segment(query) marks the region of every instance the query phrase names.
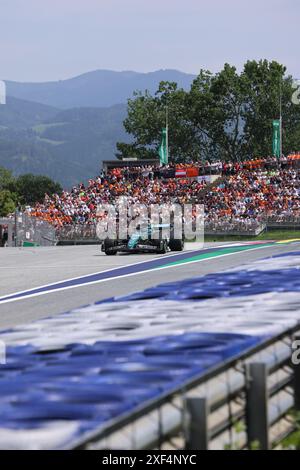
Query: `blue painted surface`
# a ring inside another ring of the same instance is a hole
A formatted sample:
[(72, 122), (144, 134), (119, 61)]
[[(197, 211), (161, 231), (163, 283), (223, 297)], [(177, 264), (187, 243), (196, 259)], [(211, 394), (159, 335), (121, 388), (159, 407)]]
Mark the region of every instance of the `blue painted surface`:
[(262, 270), (243, 270), (239, 271), (213, 274), (177, 282), (166, 283), (146, 289), (143, 291), (124, 296), (109, 299), (109, 302), (134, 301), (148, 299), (171, 300), (192, 300), (197, 301), (215, 298), (245, 296), (249, 296), (271, 292), (300, 292), (300, 269), (296, 268), (292, 268), (282, 270), (278, 269), (261, 271)]
[(98, 342), (91, 346), (78, 344), (68, 345), (63, 351), (42, 353), (35, 347), (9, 347), (7, 352), (8, 364), (0, 368), (0, 426), (12, 429), (25, 429), (31, 426), (41, 426), (52, 420), (80, 421), (80, 432), (93, 429), (103, 422), (121, 414), (152, 398), (156, 397), (189, 379), (204, 372), (209, 368), (257, 344), (262, 338), (244, 335), (228, 334), (190, 333), (177, 336), (168, 336), (121, 342)]

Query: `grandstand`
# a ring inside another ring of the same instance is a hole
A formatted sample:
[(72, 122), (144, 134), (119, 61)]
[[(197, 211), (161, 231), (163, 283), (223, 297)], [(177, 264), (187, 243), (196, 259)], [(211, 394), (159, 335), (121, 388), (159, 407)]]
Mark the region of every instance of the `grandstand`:
[(119, 196), (126, 196), (130, 203), (153, 204), (192, 203), (205, 205), (205, 227), (208, 234), (226, 233), (256, 235), (267, 226), (278, 227), (282, 226), (296, 228), (300, 228), (300, 205), (299, 190), (300, 154), (295, 154), (278, 160), (272, 157), (247, 161), (239, 163), (227, 162), (206, 162), (202, 163), (158, 165), (126, 166), (114, 167), (94, 179), (89, 180), (88, 185), (81, 184), (61, 194), (47, 195), (44, 202), (28, 210), (31, 215), (48, 222), (56, 227), (58, 239), (65, 241), (74, 241), (95, 240), (95, 225), (97, 221), (97, 204), (114, 203)]

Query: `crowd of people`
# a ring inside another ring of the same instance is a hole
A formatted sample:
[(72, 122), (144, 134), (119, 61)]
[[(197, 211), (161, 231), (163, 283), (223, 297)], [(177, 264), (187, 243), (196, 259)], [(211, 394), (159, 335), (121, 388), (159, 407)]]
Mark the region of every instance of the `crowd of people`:
[(228, 226), (233, 223), (237, 226), (242, 224), (245, 227), (253, 227), (257, 224), (273, 218), (273, 221), (284, 222), (285, 220), (300, 219), (300, 169), (288, 168), (286, 169), (262, 170), (244, 170), (223, 180), (222, 182), (209, 190), (202, 199), (205, 209), (207, 222), (215, 227), (223, 227)]
[[(114, 204), (119, 196), (125, 196), (130, 204), (151, 204), (194, 203), (203, 204), (205, 211), (205, 222), (208, 227), (230, 226), (237, 224), (247, 227), (251, 227), (268, 217), (296, 217), (300, 217), (300, 153), (287, 157), (277, 158), (256, 159), (239, 163), (227, 162), (214, 162), (158, 166), (138, 166), (131, 168), (114, 168), (106, 173), (102, 172), (97, 178), (89, 180), (87, 185), (81, 184), (61, 194), (46, 195), (44, 202), (28, 209), (29, 213), (56, 226), (57, 228), (71, 225), (95, 225), (98, 219), (97, 208), (99, 204)], [(215, 183), (211, 183), (212, 179), (202, 177), (214, 174), (220, 176)]]
[(37, 204), (34, 208), (30, 209), (32, 215), (47, 221), (57, 226), (77, 224), (95, 224), (97, 221), (97, 206), (101, 204), (114, 204), (118, 197), (125, 196), (129, 205), (134, 204), (144, 204), (148, 206), (151, 204), (164, 204), (175, 203), (184, 204), (193, 202), (196, 196), (199, 195), (206, 185), (206, 181), (191, 181), (187, 179), (178, 179), (168, 178), (167, 180), (159, 179), (152, 179), (142, 176), (138, 177), (134, 180), (127, 180), (126, 177), (119, 178), (115, 176), (100, 176), (94, 180), (90, 180), (87, 186), (81, 184), (70, 191), (64, 191), (61, 195), (55, 194), (51, 196), (46, 195), (43, 204)]
[(196, 177), (206, 175), (229, 175), (234, 174), (243, 170), (255, 170), (262, 169), (271, 170), (277, 168), (283, 169), (296, 166), (300, 167), (300, 153), (287, 156), (282, 155), (279, 159), (272, 156), (265, 158), (258, 158), (239, 162), (235, 162), (216, 160), (212, 161), (184, 163), (180, 164), (171, 163), (167, 165), (159, 166), (160, 165), (152, 166), (149, 165), (128, 167), (123, 168), (119, 167), (110, 170), (108, 174), (119, 179), (123, 177), (127, 180), (134, 180), (141, 177), (149, 177), (150, 179), (163, 178)]

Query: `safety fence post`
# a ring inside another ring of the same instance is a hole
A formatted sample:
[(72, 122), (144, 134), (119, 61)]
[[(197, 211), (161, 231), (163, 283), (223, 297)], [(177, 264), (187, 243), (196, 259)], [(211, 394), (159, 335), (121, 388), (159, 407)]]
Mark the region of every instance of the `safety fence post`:
[(246, 371), (247, 382), (246, 393), (246, 412), (247, 432), (248, 448), (250, 449), (255, 442), (260, 450), (268, 450), (270, 446), (269, 441), (268, 405), (268, 397), (267, 382), (268, 372), (267, 365), (263, 363), (253, 363), (245, 365)]
[(292, 363), (293, 370), (294, 376), (293, 380), (294, 396), (294, 405), (295, 411), (299, 413), (300, 411), (300, 333), (298, 333), (294, 335), (293, 340)]
[(187, 411), (189, 415), (189, 425), (187, 430), (186, 443), (186, 450), (208, 450), (209, 437), (208, 424), (208, 415), (209, 413), (207, 399), (199, 397), (190, 397), (186, 399), (186, 403)]

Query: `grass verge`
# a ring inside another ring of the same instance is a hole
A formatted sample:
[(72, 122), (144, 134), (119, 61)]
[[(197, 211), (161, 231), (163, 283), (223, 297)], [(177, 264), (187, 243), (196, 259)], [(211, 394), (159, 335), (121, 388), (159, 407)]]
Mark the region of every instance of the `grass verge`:
[(222, 235), (215, 235), (217, 236), (211, 235), (205, 236), (205, 242), (224, 241), (232, 241), (261, 240), (287, 240), (299, 238), (300, 239), (300, 230), (269, 230), (271, 231), (266, 231), (257, 236), (249, 236), (227, 235), (226, 234)]

